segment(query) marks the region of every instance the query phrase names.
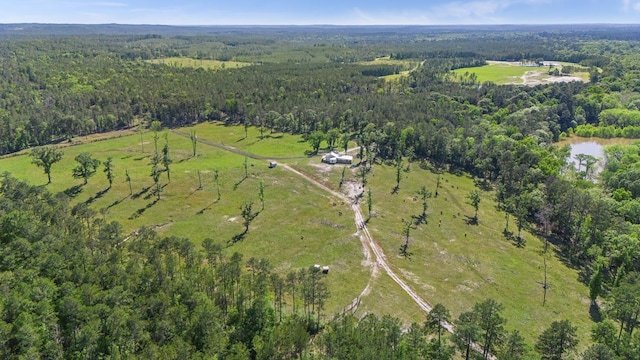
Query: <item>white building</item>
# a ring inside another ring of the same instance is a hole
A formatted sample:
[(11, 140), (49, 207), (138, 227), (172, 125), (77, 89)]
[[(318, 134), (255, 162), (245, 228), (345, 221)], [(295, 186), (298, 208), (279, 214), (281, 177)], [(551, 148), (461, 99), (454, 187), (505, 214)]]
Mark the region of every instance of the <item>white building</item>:
[(353, 160), (353, 156), (349, 155), (341, 155), (337, 153), (332, 151), (332, 152), (325, 154), (322, 158), (322, 162), (330, 164), (351, 164)]

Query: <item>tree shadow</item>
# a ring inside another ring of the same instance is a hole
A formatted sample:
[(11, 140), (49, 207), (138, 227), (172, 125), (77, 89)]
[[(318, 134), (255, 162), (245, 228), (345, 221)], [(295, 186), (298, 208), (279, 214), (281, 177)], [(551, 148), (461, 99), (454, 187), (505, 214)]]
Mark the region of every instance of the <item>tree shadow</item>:
[(602, 313), (600, 308), (597, 302), (591, 302), (589, 310), (589, 313), (591, 320), (597, 323), (602, 321), (603, 319)]
[(83, 190), (83, 186), (81, 185), (74, 185), (69, 188), (64, 190), (63, 193), (68, 196), (68, 197), (73, 198), (79, 195)]
[(151, 188), (151, 186), (150, 186), (143, 188), (138, 192), (131, 195), (131, 198), (135, 200), (136, 199), (148, 192)]
[[(149, 200), (152, 197), (156, 195), (157, 195), (157, 189), (154, 189), (154, 191), (147, 193), (144, 197), (145, 200)], [(161, 189), (163, 189), (169, 184), (163, 184), (165, 185), (160, 185)]]
[(478, 218), (475, 216), (471, 216), (465, 215), (465, 223), (468, 225), (478, 225)]
[(233, 189), (234, 191), (238, 189), (237, 188), (247, 179), (247, 176), (244, 176), (242, 179), (233, 185)]
[(515, 246), (519, 248), (523, 248), (526, 244), (526, 240), (521, 236), (517, 236), (512, 232), (506, 229), (503, 230), (503, 235), (508, 241), (513, 243)]
[(110, 189), (111, 188), (106, 188), (96, 193), (96, 194), (85, 201), (86, 204), (90, 204), (94, 202), (96, 200), (100, 198), (106, 194)]
[(143, 155), (143, 156), (132, 159), (135, 161), (140, 161), (150, 157), (150, 155)]
[(156, 203), (160, 200), (156, 198), (153, 202), (149, 203), (144, 207), (137, 210), (129, 218), (130, 221), (139, 217), (147, 210), (156, 204)]
[(214, 204), (218, 203), (218, 200), (215, 200), (215, 201), (205, 207), (197, 212), (197, 213), (195, 214), (200, 215), (204, 214), (204, 212), (210, 210)]
[(203, 188), (197, 188), (194, 190), (185, 197), (185, 199), (188, 199), (189, 198), (199, 191), (203, 190), (201, 189)]
[(419, 215), (412, 215), (412, 217), (414, 220), (415, 225), (428, 224), (427, 217), (427, 215), (425, 214), (421, 214)]
[(249, 231), (245, 230), (241, 233), (237, 234), (233, 236), (229, 243), (229, 245), (232, 245), (243, 240), (248, 232)]
[(106, 207), (108, 209), (115, 206), (120, 204), (123, 201), (127, 199), (127, 197), (123, 197), (123, 198), (116, 200), (112, 203)]
[(484, 180), (486, 179), (479, 180), (481, 179), (476, 179), (474, 182), (476, 186), (477, 187), (484, 191), (489, 191), (493, 190), (493, 188), (491, 182)]

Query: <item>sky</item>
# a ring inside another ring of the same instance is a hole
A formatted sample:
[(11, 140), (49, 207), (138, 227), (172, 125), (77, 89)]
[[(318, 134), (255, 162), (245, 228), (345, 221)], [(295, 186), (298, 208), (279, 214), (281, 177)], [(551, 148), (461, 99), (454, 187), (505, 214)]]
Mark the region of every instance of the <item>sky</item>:
[(640, 23), (640, 0), (103, 0), (0, 0), (0, 23), (69, 23), (92, 24), (115, 23), (128, 24), (202, 25), (441, 25), (504, 24), (561, 24), (584, 23), (616, 23), (635, 24)]

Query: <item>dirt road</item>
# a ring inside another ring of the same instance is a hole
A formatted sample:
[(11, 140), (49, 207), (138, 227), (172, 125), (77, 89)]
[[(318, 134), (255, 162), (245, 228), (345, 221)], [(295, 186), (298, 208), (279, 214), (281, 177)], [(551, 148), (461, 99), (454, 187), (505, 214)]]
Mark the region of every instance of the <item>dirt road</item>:
[[(354, 214), (354, 221), (357, 228), (359, 237), (363, 247), (363, 251), (368, 262), (371, 263), (371, 253), (375, 257), (374, 266), (383, 269), (391, 279), (399, 285), (405, 293), (407, 293), (422, 310), (428, 313), (432, 310), (432, 306), (418, 295), (404, 280), (395, 273), (386, 260), (386, 256), (382, 248), (376, 242), (371, 235), (367, 227), (359, 205), (355, 199), (351, 199), (345, 194), (335, 191), (312, 177), (286, 164), (281, 164), (282, 168), (303, 178), (337, 198), (349, 203)], [(198, 142), (252, 158), (266, 160), (278, 160), (274, 158), (270, 158), (249, 153), (232, 147), (219, 144), (203, 139), (197, 139)], [(451, 333), (454, 333), (454, 326), (450, 323), (444, 323), (443, 327)], [(478, 344), (473, 344), (473, 350), (483, 353), (481, 348)], [(187, 137), (190, 135), (181, 132), (173, 131), (176, 134)], [(370, 283), (361, 294), (366, 293), (370, 287)], [(491, 354), (488, 358), (492, 360), (497, 360)], [(359, 303), (359, 298), (355, 298), (353, 303)]]

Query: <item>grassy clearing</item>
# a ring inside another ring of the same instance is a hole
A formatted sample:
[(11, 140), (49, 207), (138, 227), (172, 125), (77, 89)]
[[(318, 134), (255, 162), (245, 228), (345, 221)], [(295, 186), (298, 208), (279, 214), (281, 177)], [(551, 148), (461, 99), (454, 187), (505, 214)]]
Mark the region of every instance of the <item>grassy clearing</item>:
[(358, 64), (372, 66), (389, 65), (400, 66), (404, 69), (397, 74), (393, 74), (379, 77), (390, 82), (395, 82), (401, 79), (406, 77), (419, 66), (419, 62), (408, 60), (403, 60), (391, 59), (389, 56), (377, 58), (371, 61), (363, 61)]
[[(457, 69), (452, 72), (457, 76), (467, 76), (470, 74), (476, 74), (476, 81), (481, 83), (488, 81), (498, 84), (511, 84), (534, 85), (545, 83), (570, 80), (574, 78), (584, 81), (589, 81), (589, 74), (587, 70), (571, 74), (570, 77), (556, 77), (548, 75), (549, 67), (539, 67), (523, 66), (518, 63), (493, 61), (483, 66)], [(581, 65), (563, 62), (557, 62), (561, 66), (573, 66), (582, 69)]]
[(248, 62), (229, 61), (225, 61), (202, 59), (196, 59), (184, 57), (167, 57), (169, 58), (164, 58), (148, 60), (148, 62), (156, 64), (163, 64), (171, 66), (210, 69), (214, 70), (227, 69), (239, 68), (254, 65)]
[(498, 84), (517, 83), (522, 76), (528, 71), (532, 71), (532, 67), (517, 66), (505, 64), (490, 64), (485, 66), (464, 68), (453, 70), (456, 75), (470, 74), (475, 73), (477, 77), (477, 81), (482, 82), (490, 81)]
[[(266, 161), (247, 159), (248, 177), (244, 177), (244, 157), (198, 143), (198, 157), (192, 157), (190, 140), (172, 133), (167, 134), (173, 159), (171, 184), (163, 177), (164, 190), (158, 202), (148, 189), (151, 185), (149, 158), (153, 150), (153, 134), (148, 132), (140, 138), (138, 134), (64, 148), (65, 158), (53, 166), (51, 192), (60, 192), (81, 184), (82, 180), (70, 177), (75, 155), (88, 151), (101, 161), (113, 156), (117, 177), (111, 190), (105, 192), (107, 181), (101, 171), (72, 199), (72, 203), (87, 202), (107, 220), (119, 220), (128, 232), (145, 225), (152, 226), (161, 234), (188, 237), (197, 243), (208, 237), (224, 242), (243, 231), (239, 208), (243, 201), (253, 201), (255, 210), (261, 209), (258, 193), (260, 180), (265, 184), (265, 209), (253, 222), (245, 239), (226, 248), (229, 253), (237, 251), (248, 257), (265, 257), (280, 271), (320, 264), (332, 267), (327, 281), (332, 295), (327, 306), (327, 314), (335, 313), (351, 302), (369, 283), (370, 268), (362, 266), (363, 256), (360, 242), (354, 235), (353, 215), (347, 205), (333, 198), (317, 187), (280, 167), (269, 169)], [(486, 298), (494, 298), (505, 306), (504, 316), (509, 319), (508, 329), (519, 329), (530, 344), (554, 320), (566, 318), (579, 328), (582, 345), (586, 347), (590, 327), (588, 289), (578, 281), (576, 271), (569, 269), (553, 254), (546, 255), (550, 287), (546, 306), (542, 307), (543, 243), (527, 232), (525, 248), (518, 248), (503, 237), (504, 213), (497, 212), (492, 192), (483, 192), (478, 225), (467, 224), (464, 220), (474, 212), (464, 197), (475, 187), (471, 178), (446, 173), (442, 175), (439, 196), (429, 201), (429, 221), (412, 230), (409, 250), (414, 254), (408, 259), (400, 258), (398, 249), (403, 240), (403, 221), (421, 212), (421, 205), (416, 193), (422, 185), (434, 192), (437, 175), (412, 163), (410, 171), (404, 172), (398, 193), (391, 194), (395, 183), (395, 166), (376, 165), (368, 177), (373, 197), (373, 217), (369, 223), (370, 231), (383, 248), (394, 270), (432, 304), (440, 302), (450, 308), (454, 317)], [(297, 167), (337, 190), (344, 168), (346, 185), (357, 181), (355, 168), (321, 165), (318, 157), (302, 156), (309, 146), (296, 136), (276, 134), (260, 139), (259, 129), (249, 127), (246, 139), (243, 127), (217, 124), (200, 124), (193, 128), (178, 129), (186, 133), (195, 128), (198, 138), (221, 143), (268, 157), (288, 158), (279, 161)], [(423, 321), (424, 316), (413, 302), (382, 271), (371, 282), (370, 292), (362, 298), (359, 315), (370, 311), (398, 316), (407, 322)], [(45, 185), (47, 176), (32, 164), (28, 154), (0, 159), (0, 168), (34, 184)], [(124, 175), (125, 168), (129, 170), (137, 197), (131, 197)], [(220, 171), (221, 200), (217, 201), (216, 187), (213, 178), (213, 169)], [(161, 135), (159, 147), (165, 143)], [(361, 204), (366, 215), (366, 203)]]
[(371, 61), (363, 61), (358, 64), (365, 65), (371, 65), (375, 66), (384, 65), (393, 65), (402, 66), (408, 68), (414, 68), (419, 62), (408, 60), (404, 60), (392, 59), (387, 56), (385, 57), (380, 57), (375, 59)]
[[(491, 297), (505, 306), (504, 316), (508, 319), (507, 329), (519, 329), (529, 344), (534, 344), (538, 335), (556, 319), (568, 319), (578, 328), (582, 346), (586, 347), (592, 323), (589, 317), (588, 287), (578, 281), (578, 273), (566, 267), (552, 250), (546, 255), (549, 284), (546, 305), (542, 307), (543, 293), (541, 283), (544, 277), (543, 242), (529, 233), (524, 233), (526, 244), (522, 249), (504, 238), (505, 214), (497, 211), (492, 192), (482, 192), (478, 225), (468, 224), (466, 220), (473, 216), (473, 210), (465, 197), (475, 186), (471, 178), (447, 173), (440, 175), (441, 185), (438, 197), (429, 200), (428, 222), (411, 231), (409, 250), (414, 254), (408, 259), (399, 256), (399, 248), (403, 240), (404, 221), (421, 213), (421, 201), (416, 193), (423, 184), (434, 193), (438, 175), (420, 168), (413, 162), (408, 172), (404, 171), (399, 191), (393, 195), (392, 190), (395, 185), (395, 166), (376, 165), (368, 177), (373, 199), (373, 216), (368, 226), (374, 237), (382, 246), (396, 273), (400, 274), (430, 303), (442, 302), (451, 310), (454, 318), (477, 303)], [(299, 168), (315, 172), (317, 178), (324, 180), (330, 187), (337, 188), (341, 176), (342, 166), (319, 170), (315, 164), (300, 164)], [(401, 306), (408, 310), (399, 311), (389, 304), (385, 310), (406, 316), (405, 321), (415, 321), (414, 306), (403, 302)], [(374, 287), (371, 297), (380, 298), (379, 289)], [(347, 178), (355, 180), (355, 172), (349, 168)], [(510, 231), (516, 231), (514, 219), (510, 219)], [(363, 200), (361, 206), (366, 214), (366, 204)]]
[(220, 123), (213, 123), (211, 124), (199, 124), (193, 127), (199, 138), (212, 139), (224, 145), (231, 146), (240, 150), (263, 156), (276, 158), (304, 156), (305, 151), (310, 150), (309, 143), (302, 140), (300, 136), (283, 133), (273, 133), (265, 128), (261, 139), (260, 128), (252, 127), (247, 128), (247, 136), (245, 139), (245, 130), (243, 126), (231, 126)]
[[(84, 186), (77, 186), (79, 192), (72, 199), (72, 205), (87, 201), (107, 221), (117, 220), (122, 224), (126, 234), (144, 225), (154, 227), (161, 235), (187, 237), (198, 244), (207, 237), (225, 243), (244, 231), (239, 208), (244, 201), (253, 201), (253, 211), (262, 210), (258, 195), (260, 181), (264, 182), (265, 208), (255, 219), (243, 240), (229, 245), (226, 251), (230, 254), (238, 250), (245, 258), (256, 257), (268, 259), (274, 267), (283, 272), (316, 264), (329, 265), (331, 269), (327, 280), (331, 296), (327, 304), (327, 314), (338, 312), (355, 298), (367, 284), (369, 271), (361, 266), (363, 256), (359, 240), (353, 236), (355, 230), (348, 206), (329, 197), (320, 189), (279, 167), (270, 170), (266, 161), (247, 159), (248, 177), (243, 176), (245, 157), (198, 143), (198, 157), (191, 157), (191, 140), (171, 133), (167, 134), (173, 160), (170, 184), (164, 173), (161, 179), (164, 189), (158, 202), (152, 192), (150, 158), (153, 148), (153, 133), (143, 133), (142, 144), (139, 134), (86, 144), (66, 147), (63, 160), (53, 166), (52, 184), (46, 185), (51, 192), (58, 193), (82, 184), (82, 179), (72, 179), (71, 170), (75, 165), (74, 157), (81, 152), (90, 152), (96, 159), (104, 160), (111, 155), (115, 168), (116, 178), (112, 188), (107, 191), (108, 183), (101, 170)], [(46, 175), (32, 163), (29, 155), (21, 155), (0, 160), (0, 169), (37, 185), (46, 184)], [(286, 156), (301, 155), (297, 148), (302, 148), (295, 137), (268, 138), (258, 142), (266, 154), (272, 153)], [(229, 132), (245, 135), (242, 127), (228, 127), (209, 124), (197, 126), (198, 138), (221, 142), (237, 141), (236, 137), (229, 137)], [(237, 143), (239, 147), (255, 147), (257, 129), (250, 129), (249, 138)], [(221, 199), (217, 202), (217, 193), (213, 175), (213, 169), (218, 169), (220, 176)], [(125, 180), (125, 169), (129, 170), (133, 185), (133, 197), (129, 195), (129, 187)], [(159, 148), (165, 144), (162, 134), (159, 140)], [(180, 129), (188, 133), (190, 129)]]

